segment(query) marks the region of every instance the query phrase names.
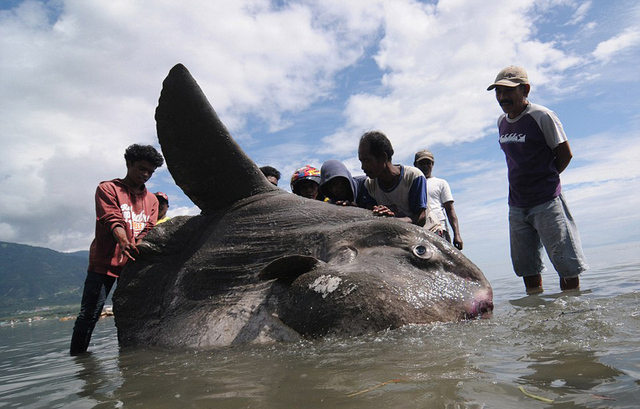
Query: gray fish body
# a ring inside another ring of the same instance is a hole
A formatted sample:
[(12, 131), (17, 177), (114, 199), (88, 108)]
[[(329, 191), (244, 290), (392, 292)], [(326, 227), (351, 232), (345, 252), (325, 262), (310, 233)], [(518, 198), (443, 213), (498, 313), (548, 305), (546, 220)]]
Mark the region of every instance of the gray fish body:
[(203, 347), (292, 340), (330, 335), (358, 335), (405, 325), (457, 320), (478, 316), (493, 309), (492, 290), (487, 280), (477, 267), (447, 242), (417, 226), (392, 219), (376, 217), (366, 210), (333, 205), (300, 197), (273, 187), (233, 140), (186, 69), (179, 65), (174, 67), (165, 81), (156, 116), (159, 138), (168, 167), (177, 183), (204, 212), (199, 216), (174, 218), (158, 226), (144, 239), (137, 262), (126, 265), (114, 297), (114, 307), (120, 344)]

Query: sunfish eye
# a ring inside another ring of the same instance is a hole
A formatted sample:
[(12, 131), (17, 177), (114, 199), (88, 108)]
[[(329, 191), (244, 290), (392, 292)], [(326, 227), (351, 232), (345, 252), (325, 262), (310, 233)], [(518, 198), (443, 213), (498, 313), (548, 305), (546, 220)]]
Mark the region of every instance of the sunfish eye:
[(418, 257), (423, 259), (427, 259), (431, 258), (432, 254), (430, 251), (428, 251), (427, 247), (423, 245), (418, 245), (413, 248), (413, 253)]

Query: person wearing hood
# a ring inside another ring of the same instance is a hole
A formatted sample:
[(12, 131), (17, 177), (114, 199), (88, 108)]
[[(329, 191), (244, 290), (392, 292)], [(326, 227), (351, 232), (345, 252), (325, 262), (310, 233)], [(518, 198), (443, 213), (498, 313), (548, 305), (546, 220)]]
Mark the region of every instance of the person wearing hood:
[(353, 177), (345, 165), (341, 162), (335, 159), (331, 159), (324, 162), (321, 168), (320, 192), (328, 198), (330, 203), (345, 206), (352, 206), (365, 207), (366, 199), (364, 185), (366, 179), (365, 175)]

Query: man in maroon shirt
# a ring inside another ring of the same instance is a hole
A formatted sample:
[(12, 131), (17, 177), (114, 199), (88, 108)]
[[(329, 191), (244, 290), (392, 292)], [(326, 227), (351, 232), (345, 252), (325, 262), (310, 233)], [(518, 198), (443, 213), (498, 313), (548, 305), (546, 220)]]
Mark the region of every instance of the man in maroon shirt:
[(528, 97), (531, 88), (526, 71), (522, 67), (510, 66), (499, 72), (493, 84), (488, 87), (489, 91), (495, 89), (496, 98), (504, 113), (498, 120), (499, 144), (505, 154), (508, 170), (510, 244), (512, 263), (516, 275), (523, 278), (528, 294), (543, 292), (541, 273), (545, 270), (541, 252), (544, 247), (560, 278), (561, 291), (579, 289), (579, 275), (588, 268), (582, 249), (578, 230), (562, 193), (560, 175), (567, 167), (572, 158), (570, 146), (562, 125), (556, 114), (548, 108), (529, 102)]
[(147, 191), (145, 184), (152, 176), (156, 168), (162, 166), (164, 159), (153, 146), (135, 144), (128, 147), (125, 152), (127, 172), (125, 178), (102, 182), (98, 186), (95, 197), (96, 207), (96, 218), (95, 237), (90, 248), (89, 264), (83, 292), (80, 312), (75, 322), (70, 349), (70, 355), (77, 355), (86, 352), (91, 338), (92, 332), (99, 318), (106, 299), (114, 283), (128, 260), (134, 260), (138, 253), (137, 244), (157, 222), (158, 202), (154, 194)]

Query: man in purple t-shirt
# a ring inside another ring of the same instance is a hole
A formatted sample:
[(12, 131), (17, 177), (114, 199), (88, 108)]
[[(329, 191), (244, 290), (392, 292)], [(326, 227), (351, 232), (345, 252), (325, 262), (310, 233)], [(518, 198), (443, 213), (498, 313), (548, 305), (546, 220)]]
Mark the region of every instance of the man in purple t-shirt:
[(542, 106), (530, 103), (527, 98), (530, 91), (530, 86), (527, 74), (521, 67), (509, 66), (501, 71), (487, 90), (495, 90), (497, 100), (504, 113), (498, 120), (500, 148), (504, 151), (508, 168), (509, 192), (509, 214), (511, 257), (514, 270), (517, 276), (522, 277), (528, 294), (542, 292), (541, 272), (545, 270), (541, 253), (543, 245), (560, 278), (560, 288), (564, 290), (579, 289), (579, 274), (588, 268), (581, 246), (578, 231), (562, 194), (560, 174), (568, 165), (573, 155), (561, 123), (554, 112)]

